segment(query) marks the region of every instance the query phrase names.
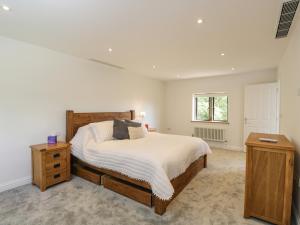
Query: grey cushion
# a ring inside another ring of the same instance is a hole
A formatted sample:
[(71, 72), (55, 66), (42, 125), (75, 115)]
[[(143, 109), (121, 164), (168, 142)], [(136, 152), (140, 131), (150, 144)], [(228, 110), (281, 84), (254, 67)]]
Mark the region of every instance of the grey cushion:
[(130, 122), (126, 121), (118, 120), (114, 120), (113, 131), (113, 137), (120, 140), (127, 139), (129, 139), (128, 127), (141, 127), (141, 124), (139, 123), (128, 121)]

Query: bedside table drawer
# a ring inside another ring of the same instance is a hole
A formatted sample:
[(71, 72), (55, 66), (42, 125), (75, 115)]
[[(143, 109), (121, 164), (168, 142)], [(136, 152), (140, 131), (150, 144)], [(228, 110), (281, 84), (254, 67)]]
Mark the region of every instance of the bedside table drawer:
[(51, 175), (47, 176), (46, 181), (46, 186), (50, 186), (66, 180), (67, 176), (67, 172), (65, 169), (64, 171), (58, 172)]
[(59, 160), (51, 162), (46, 164), (46, 173), (50, 175), (50, 174), (57, 173), (61, 171), (66, 169), (67, 165), (66, 159), (62, 160)]
[(46, 153), (46, 162), (49, 162), (47, 163), (52, 162), (58, 160), (66, 159), (67, 154), (65, 149), (61, 149), (57, 150), (49, 152)]

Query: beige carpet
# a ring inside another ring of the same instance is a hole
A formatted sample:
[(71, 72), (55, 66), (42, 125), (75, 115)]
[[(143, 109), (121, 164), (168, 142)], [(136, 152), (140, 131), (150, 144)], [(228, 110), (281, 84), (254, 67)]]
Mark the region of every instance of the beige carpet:
[(208, 156), (208, 168), (201, 171), (177, 198), (170, 204), (165, 215), (161, 216), (154, 214), (153, 209), (149, 208), (101, 187), (83, 180), (77, 177), (73, 177), (72, 181), (55, 186), (42, 193), (35, 187), (31, 185), (23, 186), (0, 194), (0, 224), (7, 225), (13, 224), (20, 225), (24, 224), (29, 225), (37, 225), (41, 224), (54, 225), (90, 225), (103, 224), (107, 225), (160, 224), (186, 224), (217, 225), (250, 224), (266, 224), (261, 221), (253, 219), (243, 219), (244, 178), (245, 154), (237, 152), (214, 149), (213, 154)]

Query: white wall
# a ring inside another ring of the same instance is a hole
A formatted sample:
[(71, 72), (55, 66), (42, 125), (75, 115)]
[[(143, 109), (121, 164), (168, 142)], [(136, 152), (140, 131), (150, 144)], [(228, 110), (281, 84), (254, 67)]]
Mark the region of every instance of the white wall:
[[(186, 135), (192, 135), (194, 126), (208, 127), (208, 126), (227, 128), (227, 136), (228, 142), (225, 144), (210, 143), (211, 145), (235, 150), (241, 150), (243, 147), (243, 125), (244, 103), (244, 87), (248, 84), (255, 84), (259, 83), (272, 82), (276, 81), (276, 70), (268, 70), (243, 74), (239, 74), (227, 76), (223, 76), (203, 78), (187, 80), (182, 80), (170, 81), (166, 83), (166, 91), (165, 96), (166, 100), (165, 117), (165, 122), (166, 132), (170, 133)], [(229, 125), (215, 125), (198, 122), (191, 122), (192, 118), (192, 95), (195, 93), (200, 93), (203, 92), (226, 92), (229, 97)]]
[(290, 41), (287, 49), (285, 53), (279, 66), (278, 73), (280, 82), (281, 90), (281, 109), (280, 132), (288, 136), (296, 146), (295, 171), (294, 194), (294, 202), (298, 210), (298, 215), (300, 215), (300, 191), (298, 186), (298, 182), (300, 175), (300, 13), (298, 13), (297, 19), (293, 25), (294, 29), (290, 34)]
[(21, 42), (0, 37), (0, 157), (0, 191), (12, 187), (16, 184), (20, 184), (30, 181), (31, 170), (29, 145), (43, 143), (50, 132), (61, 132), (63, 140), (65, 133), (65, 110), (72, 109), (79, 112), (123, 111), (134, 109), (138, 112), (143, 111), (147, 112), (146, 119), (150, 125), (159, 129), (162, 125), (164, 84), (160, 81), (128, 75), (123, 71), (114, 69), (92, 62)]

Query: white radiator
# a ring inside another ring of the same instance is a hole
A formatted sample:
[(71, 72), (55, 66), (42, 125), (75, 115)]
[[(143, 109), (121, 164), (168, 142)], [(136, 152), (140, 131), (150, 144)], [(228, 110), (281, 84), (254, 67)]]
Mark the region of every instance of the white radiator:
[(194, 135), (195, 137), (199, 137), (203, 139), (203, 140), (219, 142), (226, 142), (225, 131), (225, 129), (210, 128), (200, 127), (195, 127), (194, 130)]

